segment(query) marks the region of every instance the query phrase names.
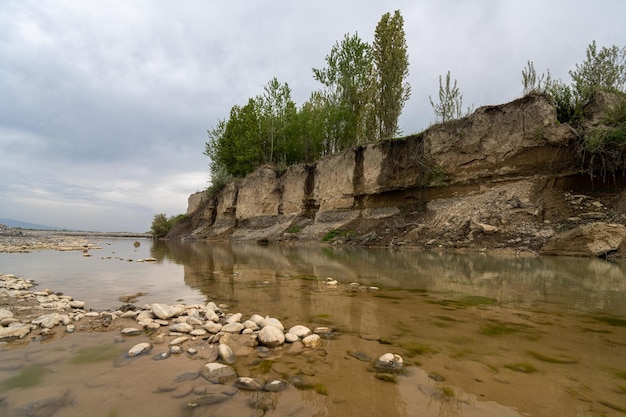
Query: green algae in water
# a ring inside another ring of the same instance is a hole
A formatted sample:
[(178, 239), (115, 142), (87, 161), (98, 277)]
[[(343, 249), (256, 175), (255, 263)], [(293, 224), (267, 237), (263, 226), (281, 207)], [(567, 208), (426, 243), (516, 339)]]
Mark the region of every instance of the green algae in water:
[(407, 357), (411, 358), (417, 355), (423, 355), (431, 353), (437, 353), (438, 351), (437, 349), (431, 346), (425, 344), (413, 343), (400, 344), (400, 346), (407, 351)]
[(619, 371), (614, 374), (619, 378), (626, 380), (626, 371)]
[(396, 375), (387, 373), (375, 373), (375, 378), (385, 382), (396, 383), (398, 382), (397, 379)]
[(510, 369), (514, 371), (528, 374), (537, 372), (538, 370), (536, 367), (531, 364), (522, 362), (519, 363), (505, 364), (504, 367)]
[(545, 355), (535, 351), (530, 350), (526, 352), (536, 359), (544, 362), (558, 364), (575, 364), (579, 362), (576, 359), (566, 356), (557, 357)]
[(111, 361), (119, 357), (124, 350), (116, 345), (106, 345), (104, 346), (92, 346), (79, 349), (78, 351), (70, 361), (73, 364), (81, 364), (96, 363), (106, 361)]
[(324, 384), (319, 383), (314, 385), (313, 388), (318, 394), (324, 395), (328, 395), (328, 389), (326, 385)]
[(519, 328), (513, 327), (504, 323), (497, 322), (495, 323), (490, 323), (484, 326), (480, 329), (480, 333), (489, 336), (498, 336), (510, 334), (519, 332), (520, 330)]
[(41, 381), (46, 371), (42, 365), (32, 365), (22, 369), (20, 373), (17, 375), (8, 379), (0, 385), (0, 391), (4, 392), (16, 388), (29, 388), (38, 385)]
[(626, 319), (618, 317), (604, 315), (602, 316), (596, 316), (595, 319), (596, 321), (607, 324), (611, 326), (618, 327), (626, 327)]

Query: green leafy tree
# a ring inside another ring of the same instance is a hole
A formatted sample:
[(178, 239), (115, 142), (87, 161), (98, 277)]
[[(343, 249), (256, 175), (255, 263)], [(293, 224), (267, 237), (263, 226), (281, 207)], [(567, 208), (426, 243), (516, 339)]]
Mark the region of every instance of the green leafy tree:
[(389, 12), (384, 14), (376, 27), (372, 51), (376, 76), (376, 102), (375, 109), (379, 139), (386, 139), (391, 138), (398, 133), (398, 121), (404, 105), (410, 96), (410, 85), (405, 81), (408, 76), (409, 60), (403, 24), (405, 20), (397, 9), (392, 16)]
[(439, 102), (435, 103), (429, 95), (429, 99), (438, 121), (445, 122), (452, 120), (458, 119), (462, 117), (462, 105), (463, 96), (458, 87), (456, 79), (454, 80), (454, 84), (451, 84), (451, 76), (450, 71), (448, 71), (446, 77), (445, 85), (443, 84), (441, 74), (439, 77)]
[(586, 54), (586, 60), (581, 64), (576, 64), (576, 70), (568, 71), (573, 81), (573, 87), (579, 100), (584, 102), (589, 100), (594, 90), (600, 89), (612, 91), (623, 91), (626, 80), (626, 48), (620, 48), (614, 45), (609, 48), (603, 47), (598, 51), (595, 40), (587, 47)]
[(337, 42), (325, 58), (327, 66), (321, 69), (313, 69), (314, 78), (326, 87), (315, 98), (316, 104), (320, 104), (318, 100), (323, 100), (323, 104), (316, 107), (323, 110), (327, 136), (327, 147), (334, 152), (368, 141), (368, 118), (373, 116), (371, 109), (373, 104), (373, 62), (370, 46), (359, 38), (358, 34), (351, 35), (346, 34), (341, 42)]
[(274, 77), (264, 88), (264, 93), (257, 98), (259, 105), (262, 134), (265, 139), (268, 152), (266, 156), (266, 161), (272, 163), (279, 162), (285, 165), (299, 160), (301, 151), (295, 138), (293, 125), (295, 122), (295, 117), (297, 113), (297, 109), (291, 97), (291, 90), (287, 83), (282, 84)]

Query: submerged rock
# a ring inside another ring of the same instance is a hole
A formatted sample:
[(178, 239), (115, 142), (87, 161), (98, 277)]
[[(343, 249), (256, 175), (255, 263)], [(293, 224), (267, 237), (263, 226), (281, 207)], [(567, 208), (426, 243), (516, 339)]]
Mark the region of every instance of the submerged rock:
[(200, 372), (202, 376), (210, 382), (217, 384), (225, 384), (230, 382), (237, 378), (237, 375), (234, 369), (228, 365), (223, 364), (215, 362), (211, 362), (204, 365)]
[(378, 370), (383, 371), (394, 372), (398, 372), (402, 371), (403, 367), (403, 360), (401, 356), (397, 354), (389, 353), (385, 353), (376, 360), (375, 366)]

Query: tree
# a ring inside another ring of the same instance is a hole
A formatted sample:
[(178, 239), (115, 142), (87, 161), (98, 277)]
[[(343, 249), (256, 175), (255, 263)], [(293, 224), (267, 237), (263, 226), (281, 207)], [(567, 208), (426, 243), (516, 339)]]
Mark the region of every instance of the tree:
[(573, 87), (578, 99), (583, 102), (588, 101), (594, 90), (601, 89), (617, 91), (623, 91), (626, 80), (626, 47), (621, 49), (615, 45), (609, 48), (603, 47), (598, 52), (595, 40), (587, 47), (586, 54), (586, 60), (581, 64), (576, 64), (576, 69), (573, 71), (568, 71), (573, 81)]
[(328, 126), (327, 133), (332, 136), (328, 138), (330, 149), (335, 152), (367, 141), (369, 132), (367, 130), (368, 122), (367, 118), (373, 115), (371, 111), (373, 104), (373, 64), (370, 46), (359, 38), (358, 34), (350, 35), (346, 34), (341, 42), (337, 42), (332, 48), (330, 54), (325, 57), (327, 67), (320, 69), (313, 69), (314, 78), (327, 87), (315, 97), (324, 101), (323, 106)]
[(448, 71), (446, 77), (445, 87), (442, 83), (442, 78), (440, 74), (439, 79), (439, 103), (434, 103), (431, 97), (429, 95), (429, 99), (432, 107), (438, 120), (444, 123), (451, 120), (457, 119), (462, 117), (462, 102), (463, 96), (458, 88), (456, 78), (453, 83), (455, 84), (451, 85), (451, 78), (450, 71)]
[(293, 128), (294, 119), (297, 112), (295, 104), (291, 98), (291, 90), (287, 83), (280, 84), (275, 76), (264, 88), (264, 93), (256, 99), (259, 104), (262, 135), (267, 142), (268, 153), (265, 158), (269, 163), (279, 162), (286, 164), (292, 163), (300, 158), (298, 148), (298, 144), (294, 143)]
[(403, 25), (403, 18), (397, 9), (392, 16), (389, 12), (384, 14), (376, 28), (372, 51), (375, 68), (376, 80), (376, 102), (375, 109), (378, 132), (380, 139), (386, 139), (391, 138), (398, 133), (398, 122), (404, 103), (410, 98), (410, 86), (405, 80), (408, 76), (409, 61)]

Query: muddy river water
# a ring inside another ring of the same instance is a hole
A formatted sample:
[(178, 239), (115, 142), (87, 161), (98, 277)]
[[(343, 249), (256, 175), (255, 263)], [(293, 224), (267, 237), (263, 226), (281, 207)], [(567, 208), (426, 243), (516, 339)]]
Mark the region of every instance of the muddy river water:
[[(250, 243), (156, 242), (141, 240), (137, 249), (129, 239), (101, 240), (101, 249), (91, 250), (89, 258), (78, 252), (41, 251), (25, 254), (0, 254), (0, 271), (35, 280), (40, 287), (72, 295), (94, 310), (116, 310), (121, 295), (143, 293), (135, 304), (164, 303), (204, 304), (210, 301), (228, 305), (229, 311), (274, 316), (287, 325), (328, 326), (335, 330), (333, 338), (324, 339), (321, 348), (292, 353), (286, 345), (261, 360), (254, 354), (238, 357), (234, 367), (240, 376), (287, 379), (293, 383), (281, 393), (251, 392), (212, 384), (192, 376), (203, 366), (202, 355), (173, 355), (168, 360), (154, 361), (153, 354), (167, 350), (167, 345), (155, 345), (152, 354), (127, 360), (123, 353), (136, 343), (152, 340), (150, 333), (122, 339), (117, 332), (69, 334), (44, 341), (34, 340), (22, 347), (0, 347), (0, 415), (43, 416), (415, 416), (618, 416), (626, 414), (626, 262), (595, 259), (499, 256), (312, 246), (264, 246)], [(407, 369), (391, 381), (378, 379), (370, 361), (387, 352), (401, 354)], [(226, 391), (229, 401), (189, 408), (190, 392)], [(158, 259), (155, 263), (135, 262), (148, 256)], [(202, 339), (193, 346), (202, 351)], [(327, 277), (338, 282), (328, 286)]]

